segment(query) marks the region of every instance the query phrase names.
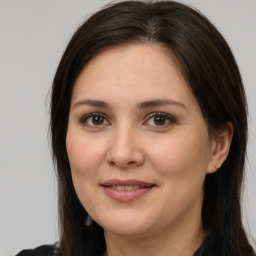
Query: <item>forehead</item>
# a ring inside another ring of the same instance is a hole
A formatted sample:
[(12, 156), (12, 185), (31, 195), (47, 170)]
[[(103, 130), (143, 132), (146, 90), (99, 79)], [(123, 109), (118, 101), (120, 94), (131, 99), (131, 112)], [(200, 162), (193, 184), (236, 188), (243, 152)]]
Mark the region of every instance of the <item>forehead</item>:
[(188, 87), (180, 70), (178, 62), (170, 50), (160, 44), (150, 43), (138, 43), (112, 47), (102, 52), (92, 59), (83, 69), (76, 80), (73, 92), (73, 97), (77, 97), (81, 92), (87, 92), (100, 94), (101, 92), (106, 91), (110, 92), (111, 89), (132, 91), (145, 93), (149, 90), (155, 93), (165, 89), (169, 89), (177, 84), (180, 89), (185, 87), (188, 91)]
[[(148, 67), (153, 68), (156, 70), (162, 69), (163, 70), (161, 64), (171, 66), (179, 72), (179, 64), (175, 56), (172, 51), (162, 44), (158, 43), (153, 43), (148, 42), (144, 43), (123, 44), (110, 47), (96, 55), (85, 67), (84, 69), (88, 69), (89, 66), (91, 72), (93, 67), (97, 66), (97, 68), (104, 70), (112, 68), (118, 70), (127, 72), (136, 65), (136, 68), (142, 68), (138, 72), (142, 69), (146, 72)], [(109, 64), (107, 66), (104, 64)]]

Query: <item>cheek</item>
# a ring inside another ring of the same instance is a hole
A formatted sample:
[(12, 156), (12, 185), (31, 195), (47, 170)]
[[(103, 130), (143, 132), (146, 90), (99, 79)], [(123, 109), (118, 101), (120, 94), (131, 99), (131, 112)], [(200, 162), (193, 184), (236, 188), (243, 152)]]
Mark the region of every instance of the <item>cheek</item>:
[(202, 192), (207, 167), (210, 156), (210, 145), (207, 131), (204, 133), (197, 133), (187, 132), (189, 133), (182, 132), (181, 135), (177, 134), (164, 141), (157, 143), (155, 147), (152, 147), (149, 158), (154, 168), (162, 178), (163, 183), (165, 188), (166, 194), (171, 194), (176, 196), (166, 200), (177, 200), (176, 203), (183, 202), (186, 200), (192, 200), (192, 197), (195, 197)]
[(79, 199), (84, 206), (89, 207), (92, 196), (95, 196), (95, 189), (98, 181), (97, 177), (100, 167), (101, 163), (100, 158), (102, 158), (102, 148), (98, 145), (85, 138), (86, 137), (72, 135), (68, 133), (67, 135), (66, 144), (68, 156), (71, 168), (71, 173), (74, 186), (76, 192)]
[(164, 175), (173, 174), (181, 175), (183, 174), (192, 175), (192, 171), (205, 171), (210, 158), (210, 146), (209, 139), (207, 133), (203, 137), (196, 134), (189, 133), (189, 134), (182, 133), (182, 135), (174, 134), (176, 135), (169, 138), (165, 138), (153, 144), (155, 147), (150, 147), (150, 151), (148, 151), (149, 157), (152, 163), (155, 165), (156, 169)]
[(86, 139), (86, 137), (70, 135), (69, 136), (69, 132), (67, 135), (66, 144), (68, 156), (71, 168), (72, 174), (79, 176), (88, 176), (86, 175), (92, 176), (96, 174), (98, 168), (97, 168), (100, 164), (100, 158), (104, 156), (103, 155), (102, 149), (100, 145), (91, 140)]
[[(186, 212), (195, 207), (199, 209), (202, 202), (203, 192), (203, 186), (206, 173), (206, 169), (209, 157), (209, 151), (208, 136), (205, 141), (202, 137), (200, 143), (197, 139), (197, 136), (189, 136), (181, 136), (180, 138), (177, 136), (164, 143), (159, 143), (156, 147), (152, 148), (150, 159), (151, 163), (161, 179), (163, 189), (160, 196), (164, 201), (163, 211), (167, 220), (170, 216), (179, 217), (183, 212)], [(167, 205), (171, 207), (165, 208)]]

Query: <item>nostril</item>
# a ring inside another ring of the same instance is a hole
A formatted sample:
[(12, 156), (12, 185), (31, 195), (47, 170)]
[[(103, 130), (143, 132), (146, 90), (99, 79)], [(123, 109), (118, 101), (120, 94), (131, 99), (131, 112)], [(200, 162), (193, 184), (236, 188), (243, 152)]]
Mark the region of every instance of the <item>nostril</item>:
[(137, 163), (135, 161), (131, 161), (127, 163), (129, 164), (127, 165), (133, 165)]

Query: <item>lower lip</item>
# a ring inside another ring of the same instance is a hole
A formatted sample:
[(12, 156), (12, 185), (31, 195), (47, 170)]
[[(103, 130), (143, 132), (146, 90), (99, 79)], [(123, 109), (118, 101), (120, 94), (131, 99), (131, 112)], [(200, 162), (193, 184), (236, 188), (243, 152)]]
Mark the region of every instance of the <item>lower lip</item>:
[(127, 202), (132, 201), (139, 198), (140, 197), (145, 194), (152, 190), (154, 187), (143, 188), (132, 190), (117, 190), (110, 187), (103, 187), (105, 192), (107, 195), (108, 196), (113, 199), (122, 202)]

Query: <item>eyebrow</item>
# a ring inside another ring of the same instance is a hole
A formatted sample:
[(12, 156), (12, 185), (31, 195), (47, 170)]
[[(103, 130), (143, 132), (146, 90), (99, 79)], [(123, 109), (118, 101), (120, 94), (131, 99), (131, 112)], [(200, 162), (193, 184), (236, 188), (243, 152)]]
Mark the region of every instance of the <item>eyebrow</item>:
[(73, 108), (84, 105), (92, 106), (102, 108), (110, 108), (109, 104), (103, 101), (99, 100), (94, 100), (84, 99), (86, 100), (81, 100), (75, 103), (72, 107)]
[(167, 105), (169, 105), (181, 107), (185, 109), (186, 109), (186, 107), (183, 103), (170, 99), (154, 99), (152, 100), (146, 101), (139, 104), (138, 103), (138, 108), (141, 109), (145, 109), (151, 107), (157, 107)]
[[(170, 99), (154, 99), (150, 100), (137, 104), (137, 108), (140, 109), (144, 109), (152, 107), (157, 107), (167, 105), (177, 106), (186, 109), (186, 107), (183, 103)], [(111, 108), (109, 104), (104, 101), (99, 100), (95, 100), (85, 99), (86, 100), (81, 100), (75, 103), (72, 107), (72, 108), (76, 108), (76, 107), (85, 105), (97, 107), (101, 108), (105, 108), (109, 109)]]

